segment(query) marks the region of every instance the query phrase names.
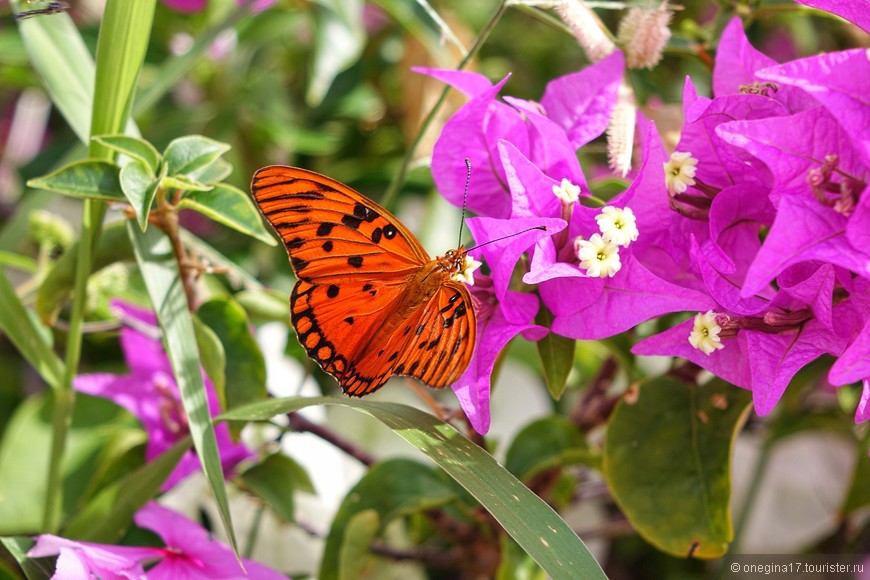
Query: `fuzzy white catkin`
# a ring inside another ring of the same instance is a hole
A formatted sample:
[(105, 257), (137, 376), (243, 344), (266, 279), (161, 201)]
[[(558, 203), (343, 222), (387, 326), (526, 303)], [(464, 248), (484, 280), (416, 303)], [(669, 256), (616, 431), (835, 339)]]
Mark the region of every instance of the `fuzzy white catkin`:
[(673, 13), (667, 9), (667, 2), (663, 2), (658, 8), (632, 7), (620, 22), (618, 33), (618, 39), (625, 52), (627, 67), (633, 69), (652, 68), (659, 63), (662, 57), (664, 48), (671, 36), (669, 25)]

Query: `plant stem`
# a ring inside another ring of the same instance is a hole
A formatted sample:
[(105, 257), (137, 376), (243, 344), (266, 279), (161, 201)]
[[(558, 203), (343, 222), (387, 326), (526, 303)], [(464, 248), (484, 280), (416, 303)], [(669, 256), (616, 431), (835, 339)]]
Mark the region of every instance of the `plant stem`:
[(53, 427), (53, 434), (46, 493), (46, 501), (43, 522), (43, 529), (48, 532), (56, 532), (59, 526), (63, 501), (62, 474), (62, 466), (67, 437), (72, 420), (75, 398), (72, 383), (77, 371), (81, 352), (82, 332), (87, 294), (87, 284), (92, 265), (93, 251), (100, 234), (105, 207), (102, 203), (86, 199), (83, 208), (81, 239), (79, 243), (74, 286), (65, 356), (66, 372), (61, 385), (54, 392), (54, 402), (52, 419)]
[[(382, 198), (382, 205), (388, 208), (395, 198), (404, 182), (418, 146), (428, 128), (432, 123), (451, 89), (449, 85), (444, 87), (437, 100), (424, 119), (413, 141), (408, 147), (398, 170)], [(458, 65), (456, 70), (462, 70), (476, 56), (488, 37), (507, 9), (507, 0), (502, 0), (498, 8), (479, 35), (475, 43)]]
[(732, 551), (740, 548), (740, 544), (762, 483), (769, 459), (771, 445), (764, 442), (758, 457), (754, 465), (749, 487), (743, 504), (736, 518), (734, 535), (732, 543)]
[(243, 558), (247, 559), (251, 558), (259, 533), (265, 508), (264, 504), (260, 503), (257, 508), (254, 514), (253, 520), (248, 531), (248, 535), (246, 539), (246, 544), (242, 554)]

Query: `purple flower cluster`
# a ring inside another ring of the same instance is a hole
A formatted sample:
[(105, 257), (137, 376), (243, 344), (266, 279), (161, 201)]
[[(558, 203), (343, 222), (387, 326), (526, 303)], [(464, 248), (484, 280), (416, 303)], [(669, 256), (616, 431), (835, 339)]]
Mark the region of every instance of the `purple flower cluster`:
[[(870, 419), (870, 194), (866, 194), (870, 165), (870, 53), (864, 49), (846, 50), (779, 64), (754, 49), (746, 38), (739, 18), (732, 21), (721, 36), (713, 78), (714, 98), (699, 97), (690, 78), (684, 88), (684, 126), (675, 153), (668, 155), (652, 123), (640, 122), (641, 163), (628, 189), (604, 203), (592, 198), (575, 152), (605, 130), (624, 71), (624, 58), (617, 52), (584, 70), (552, 80), (538, 103), (497, 96), (508, 79), (494, 85), (476, 73), (420, 69), (470, 97), (447, 123), (433, 150), (432, 171), (438, 189), (454, 204), (462, 204), (466, 157), (473, 165), (467, 206), (479, 215), (467, 224), (478, 243), (544, 224), (548, 231), (535, 230), (479, 248), (492, 274), (477, 277), (481, 329), (476, 359), (454, 387), (475, 429), (488, 430), (489, 374), (499, 350), (517, 333), (535, 341), (549, 331), (574, 339), (599, 339), (627, 331), (642, 322), (670, 313), (691, 312), (697, 316), (636, 344), (634, 353), (676, 356), (690, 360), (735, 385), (752, 390), (756, 412), (763, 416), (771, 411), (798, 370), (824, 354), (837, 358), (827, 377), (832, 385), (865, 383), (856, 421)], [(537, 287), (537, 293), (515, 293), (507, 287), (522, 254), (530, 258), (522, 280)], [(555, 317), (549, 330), (533, 324), (540, 300)]]
[[(114, 300), (112, 306), (126, 323), (121, 332), (120, 341), (130, 373), (125, 375), (102, 373), (83, 374), (75, 377), (73, 385), (76, 390), (92, 395), (107, 398), (124, 408), (140, 421), (148, 436), (145, 454), (146, 461), (152, 461), (189, 433), (187, 418), (183, 408), (179, 390), (174, 378), (170, 362), (159, 336), (159, 331), (155, 314)], [(224, 472), (228, 473), (240, 462), (255, 455), (243, 445), (233, 443), (227, 425), (222, 423), (215, 426), (215, 434)], [(194, 451), (190, 449), (182, 458), (163, 486), (165, 492), (187, 477), (200, 469), (200, 462)], [(209, 409), (212, 416), (219, 414), (220, 409), (213, 385), (204, 377)]]
[(286, 579), (284, 575), (260, 563), (245, 559), (240, 563), (229, 546), (212, 538), (208, 532), (193, 521), (154, 502), (149, 502), (134, 517), (138, 526), (152, 530), (163, 540), (165, 547), (146, 547), (120, 546), (74, 541), (47, 534), (41, 535), (28, 555), (34, 558), (58, 556), (55, 573), (52, 578), (58, 580), (90, 578), (119, 579), (147, 578), (151, 580), (168, 579), (223, 579), (246, 578), (265, 580)]

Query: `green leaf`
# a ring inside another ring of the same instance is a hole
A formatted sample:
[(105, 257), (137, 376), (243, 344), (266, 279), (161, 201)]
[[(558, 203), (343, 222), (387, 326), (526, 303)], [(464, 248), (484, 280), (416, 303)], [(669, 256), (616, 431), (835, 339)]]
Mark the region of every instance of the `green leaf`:
[(602, 570), (578, 536), (543, 500), (533, 493), (501, 466), (485, 451), (465, 438), (451, 426), (424, 412), (401, 404), (321, 397), (317, 398), (291, 398), (262, 401), (224, 414), (218, 419), (243, 421), (268, 419), (275, 415), (296, 411), (309, 405), (324, 404), (335, 404), (348, 407), (375, 417), (425, 454), (478, 500), (538, 564), (554, 579), (605, 578)]
[[(67, 299), (74, 285), (79, 242), (75, 242), (62, 256), (55, 264), (40, 286), (36, 294), (35, 309), (40, 319), (47, 323), (52, 323), (56, 318), (59, 311)], [(133, 250), (123, 222), (116, 222), (106, 226), (98, 242), (93, 259), (93, 269), (97, 271), (111, 264), (133, 258)]]
[(152, 461), (146, 463), (136, 470), (100, 490), (96, 496), (76, 514), (63, 531), (63, 536), (72, 540), (102, 543), (116, 543), (130, 526), (134, 514), (159, 492), (161, 486), (190, 447), (191, 442), (189, 437), (185, 437)]
[(53, 350), (33, 318), (18, 298), (14, 289), (2, 271), (0, 271), (0, 328), (22, 355), (37, 371), (47, 384), (56, 389), (62, 384), (65, 371), (65, 365)]
[(198, 170), (191, 173), (188, 177), (199, 183), (210, 184), (214, 184), (222, 181), (232, 173), (233, 169), (232, 164), (221, 158), (219, 158), (210, 164)]
[(733, 442), (748, 413), (751, 393), (716, 380), (699, 387), (668, 379), (658, 379), (631, 391), (617, 405), (609, 422), (603, 460), (603, 471), (614, 498), (634, 528), (648, 541), (662, 551), (680, 557), (716, 558), (725, 555), (734, 536), (730, 512), (731, 485), (730, 478), (730, 459)]
[(244, 404), (264, 399), (267, 395), (266, 388), (266, 370), (264, 358), (250, 330), (250, 323), (243, 308), (233, 300), (225, 298), (214, 298), (202, 304), (197, 313), (198, 318), (215, 332), (221, 343), (226, 356), (225, 376), (226, 380), (226, 408), (231, 410)]
[(27, 182), (28, 187), (43, 189), (77, 198), (90, 199), (118, 202), (126, 202), (127, 200), (123, 193), (119, 177), (119, 168), (110, 162), (94, 160), (84, 160), (71, 163), (45, 176), (32, 179)]
[[(105, 7), (97, 45), (92, 119), (90, 129), (90, 136), (124, 133), (138, 134), (130, 125), (130, 117), (137, 79), (148, 47), (156, 2), (152, 0), (110, 0)], [(90, 141), (89, 152), (92, 157), (110, 159), (114, 155), (111, 149), (96, 141)]]
[[(376, 539), (381, 523), (377, 511), (371, 509), (367, 509), (354, 514), (346, 524), (346, 533), (338, 555), (339, 567), (337, 576), (338, 580), (353, 580), (371, 578), (375, 577), (378, 559), (370, 550), (371, 543)], [(321, 572), (321, 578), (325, 577)]]
[(27, 552), (32, 548), (35, 543), (31, 537), (7, 537), (5, 538), (0, 538), (0, 542), (9, 552), (15, 559), (25, 573), (28, 580), (46, 580), (53, 577), (55, 573), (54, 559), (45, 558), (35, 559), (27, 557)]
[(162, 186), (169, 189), (178, 189), (186, 191), (209, 191), (214, 187), (185, 175), (177, 175), (175, 176), (164, 176), (161, 183)]
[[(52, 411), (53, 397), (37, 396), (26, 400), (17, 407), (0, 441), (0, 516), (0, 534), (28, 533), (41, 529), (47, 486), (48, 459), (53, 439)], [(127, 429), (124, 423), (129, 417), (126, 412), (109, 400), (79, 394), (77, 398), (62, 466), (64, 513), (71, 513), (79, 507), (78, 503), (88, 488), (101, 456), (101, 451), (119, 429)]]
[(519, 579), (530, 580), (547, 580), (547, 575), (508, 535), (503, 535), (501, 544), (502, 548), (501, 555), (501, 559), (495, 580), (515, 580)]
[(156, 175), (160, 166), (161, 161), (161, 157), (158, 151), (147, 141), (143, 139), (126, 135), (103, 135), (93, 137), (93, 139), (111, 150), (124, 155), (140, 162), (147, 168), (152, 176)]
[(456, 499), (456, 492), (444, 483), (431, 467), (409, 459), (392, 459), (374, 465), (348, 493), (335, 516), (324, 547), (319, 576), (321, 580), (351, 578), (341, 573), (351, 564), (342, 560), (342, 553), (359, 555), (367, 551), (374, 534), (367, 537), (363, 546), (351, 532), (350, 525), (356, 515), (370, 511), (376, 516), (374, 520), (380, 522), (381, 528), (374, 528), (376, 532), (391, 521), (400, 516), (439, 506)]
[(132, 206), (137, 217), (137, 222), (141, 231), (145, 231), (152, 203), (161, 183), (160, 178), (154, 176), (146, 165), (138, 160), (133, 159), (121, 168), (119, 178), (123, 192)]
[(208, 166), (230, 149), (229, 145), (199, 135), (190, 135), (175, 139), (168, 145), (164, 153), (164, 161), (167, 166), (169, 176), (188, 175), (203, 169)]
[(196, 339), (202, 366), (213, 385), (221, 407), (226, 409), (226, 353), (219, 337), (205, 322), (195, 317), (193, 320)]
[(313, 486), (307, 474), (300, 465), (282, 453), (276, 453), (242, 473), (239, 477), (243, 485), (247, 487), (274, 511), (277, 516), (288, 523), (294, 522), (294, 494), (297, 489), (313, 493)]
[(870, 504), (870, 456), (865, 442), (857, 445), (857, 460), (853, 471), (852, 480), (846, 497), (840, 510), (840, 514), (844, 516), (848, 515)]
[(235, 300), (248, 312), (252, 319), (262, 321), (276, 321), (285, 323), (289, 322), (289, 296), (287, 293), (269, 289), (259, 291), (242, 291), (234, 295)]
[(37, 270), (37, 264), (35, 260), (29, 257), (14, 252), (0, 251), (0, 267), (8, 267), (29, 273), (35, 273)]
[[(568, 376), (573, 366), (575, 351), (575, 340), (560, 336), (550, 331), (544, 338), (537, 342), (537, 348), (543, 367), (545, 381), (549, 391), (554, 400), (560, 399), (566, 387)], [(536, 323), (547, 328), (551, 328), (554, 317), (548, 309), (542, 306), (536, 317)]]
[(366, 34), (363, 24), (363, 0), (318, 0), (314, 5), (315, 33), (314, 57), (311, 68), (311, 80), (305, 97), (309, 105), (316, 106), (320, 104), (327, 93), (337, 75), (358, 61), (365, 44)]
[(249, 196), (237, 188), (226, 184), (216, 184), (210, 191), (194, 192), (187, 195), (180, 201), (179, 208), (188, 208), (199, 212), (227, 226), (272, 246), (278, 245), (274, 236), (265, 229), (259, 212), (254, 205)]
[(588, 447), (580, 431), (566, 418), (559, 416), (550, 416), (530, 423), (519, 432), (508, 449), (505, 460), (505, 468), (520, 479), (526, 481), (541, 471), (570, 464), (571, 452), (580, 450), (587, 451)]
[(128, 223), (128, 233), (133, 243), (134, 250), (150, 299), (155, 308), (164, 336), (167, 351), (189, 423), (189, 427), (193, 443), (214, 496), (231, 548), (238, 554), (237, 543), (229, 510), (228, 501), (218, 449), (208, 405), (196, 344), (195, 331), (177, 266), (173, 256), (169, 239), (155, 228), (150, 228), (144, 233), (139, 233), (132, 224)]
[(46, 18), (34, 18), (18, 21), (18, 26), (33, 68), (38, 73), (43, 85), (53, 102), (82, 143), (86, 143), (89, 137), (95, 70), (92, 56), (69, 15), (62, 13)]

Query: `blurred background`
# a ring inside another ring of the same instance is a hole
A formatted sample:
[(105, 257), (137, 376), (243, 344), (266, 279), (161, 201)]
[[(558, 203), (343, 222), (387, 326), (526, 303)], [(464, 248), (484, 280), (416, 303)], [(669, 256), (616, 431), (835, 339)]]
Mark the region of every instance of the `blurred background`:
[[(231, 0), (209, 0), (204, 6), (177, 0), (159, 4), (133, 115), (142, 135), (160, 150), (179, 135), (200, 134), (233, 146), (226, 158), (235, 168), (227, 181), (246, 191), (254, 170), (275, 163), (304, 167), (330, 176), (379, 201), (402, 166), (407, 150), (443, 86), (410, 70), (412, 66), (456, 68), (463, 48), (470, 48), (500, 4), (491, 0), (414, 2), (399, 0), (310, 2), (293, 0), (258, 1), (255, 13)], [(736, 550), (748, 553), (866, 553), (870, 545), (866, 509), (844, 517), (839, 511), (858, 474), (852, 416), (855, 392), (821, 388), (814, 378), (788, 391), (778, 414), (765, 422), (751, 415), (737, 441), (733, 459), (733, 511), (739, 523)], [(0, 251), (32, 256), (38, 272), (70, 246), (80, 214), (79, 202), (25, 187), (24, 182), (87, 155), (84, 147), (44, 93), (29, 60), (10, 7), (0, 1)], [(687, 2), (674, 14), (666, 56), (653, 70), (629, 71), (639, 105), (671, 148), (679, 137), (683, 80), (689, 74), (701, 93), (709, 95), (712, 55), (721, 28), (736, 13), (746, 21), (752, 45), (779, 61), (868, 43), (866, 36), (839, 20), (785, 2), (723, 2)], [(365, 469), (309, 433), (283, 437), (284, 450), (306, 468), (318, 493), (299, 495), (295, 525), (267, 515), (253, 557), (282, 570), (315, 575), (326, 530), (345, 494)], [(576, 465), (554, 502), (568, 508), (562, 512), (612, 578), (703, 578), (715, 573), (718, 564), (665, 556), (637, 535), (615, 506), (597, 470)], [(495, 81), (512, 74), (503, 94), (538, 100), (548, 80), (589, 65), (573, 36), (551, 11), (517, 1), (499, 21), (469, 67)], [(500, 461), (517, 433), (536, 419), (552, 416), (576, 417), (592, 382), (619, 344), (579, 343), (566, 394), (556, 402), (548, 394), (535, 346), (517, 339), (507, 350), (494, 386), (489, 447)], [(465, 100), (453, 91), (418, 145), (400, 194), (390, 206), (433, 256), (454, 245), (461, 214), (435, 192), (427, 161), (442, 124)], [(256, 335), (266, 357), (270, 392), (276, 395), (337, 394), (337, 386), (305, 358), (285, 320), (251, 308)], [(285, 305), (294, 280), (284, 253), (188, 211), (182, 224), (274, 291), (275, 303)], [(380, 459), (398, 456), (423, 457), (381, 425), (344, 408), (307, 410), (308, 418), (329, 425)], [(45, 386), (4, 338), (0, 335), (0, 435), (20, 402)], [(108, 301), (115, 296), (142, 302), (146, 296), (134, 267), (116, 264), (95, 275), (87, 315), (92, 323), (110, 318)], [(596, 141), (579, 153), (593, 191), (606, 198), (626, 187), (608, 171), (604, 142)], [(124, 371), (118, 342), (100, 332), (85, 337), (82, 371)], [(193, 477), (165, 499), (171, 506), (201, 519), (217, 521), (203, 478)], [(69, 14), (94, 52), (103, 5), (99, 0), (69, 0)], [(253, 501), (238, 492), (233, 499), (240, 536), (256, 516)], [(217, 295), (244, 291), (245, 284), (219, 276), (206, 276), (208, 292)], [(373, 397), (421, 406), (410, 390), (391, 386)], [(621, 3), (602, 2), (598, 13), (608, 30), (617, 30)], [(395, 564), (388, 572), (395, 578), (433, 577), (414, 564)], [(617, 371), (606, 395), (614, 401), (628, 385), (627, 377)], [(588, 425), (586, 439), (599, 445), (606, 416)], [(254, 442), (275, 436), (267, 430), (250, 429), (244, 435)], [(640, 361), (650, 374), (664, 371), (668, 361)], [(445, 391), (438, 399), (455, 407), (453, 394)], [(747, 496), (754, 497), (751, 512), (742, 513)], [(27, 301), (34, 288), (18, 288)], [(63, 342), (63, 327), (57, 327), (55, 340)]]

